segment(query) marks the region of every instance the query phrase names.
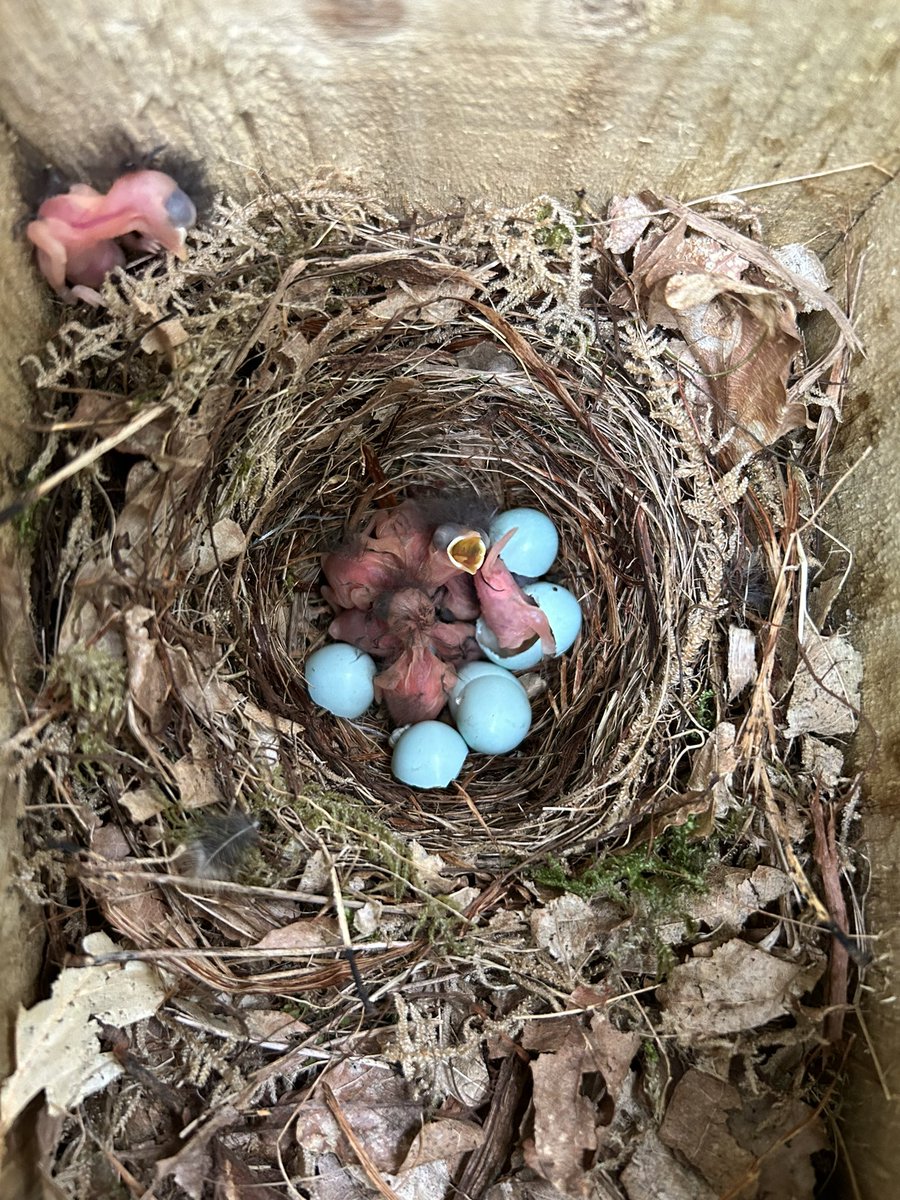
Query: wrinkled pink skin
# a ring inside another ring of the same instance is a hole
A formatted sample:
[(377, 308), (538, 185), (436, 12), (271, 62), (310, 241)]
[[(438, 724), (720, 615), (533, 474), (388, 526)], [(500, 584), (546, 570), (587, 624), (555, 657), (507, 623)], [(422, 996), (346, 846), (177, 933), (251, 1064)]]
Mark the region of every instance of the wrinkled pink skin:
[[(395, 557), (402, 566), (402, 571), (432, 595), (438, 588), (467, 573), (452, 561), (446, 551), (433, 545), (434, 525), (412, 500), (406, 500), (394, 508), (381, 511), (374, 520), (374, 537), (382, 551)], [(461, 524), (458, 528), (459, 535), (469, 531)]]
[[(407, 724), (436, 717), (442, 710), (457, 679), (456, 667), (480, 657), (472, 622), (479, 609), (472, 578), (433, 543), (435, 524), (411, 500), (379, 513), (360, 537), (322, 558), (327, 583), (321, 593), (337, 612), (328, 632), (334, 639), (349, 642), (376, 657), (388, 658), (390, 664), (375, 677), (376, 696), (384, 702), (395, 724)], [(438, 620), (436, 605), (457, 619), (451, 622)]]
[(440, 658), (458, 668), (468, 662), (475, 661), (481, 657), (481, 650), (475, 638), (475, 624), (460, 622), (447, 623), (438, 621), (430, 629), (430, 646)]
[(374, 679), (376, 696), (384, 701), (393, 720), (400, 725), (435, 718), (446, 704), (449, 693), (458, 678), (452, 663), (442, 661), (442, 648), (446, 648), (455, 659), (464, 661), (466, 634), (474, 632), (472, 626), (456, 628), (437, 621), (433, 602), (423, 588), (409, 586), (386, 593), (377, 600), (375, 606), (376, 620), (382, 619), (389, 635), (401, 643), (402, 649), (395, 661)]
[(48, 198), (39, 208), (37, 218), (27, 226), (26, 234), (38, 250), (38, 266), (56, 293), (69, 303), (81, 299), (95, 306), (103, 303), (97, 289), (111, 270), (125, 263), (125, 254), (115, 240), (133, 234), (129, 244), (143, 251), (155, 252), (165, 249), (183, 259), (187, 256), (184, 243), (185, 230), (193, 224), (197, 215), (190, 201), (170, 176), (160, 171), (146, 170), (127, 173), (116, 181), (105, 196), (86, 184), (74, 184), (68, 192)]
[(480, 609), (472, 576), (462, 571), (456, 573), (435, 592), (435, 604), (439, 610), (446, 610), (458, 621), (474, 621), (479, 614)]
[(328, 584), (322, 588), (322, 594), (335, 610), (356, 608), (364, 610), (371, 607), (377, 597), (395, 582), (402, 564), (395, 554), (374, 548), (375, 540), (364, 535), (359, 539), (323, 556), (322, 565)]
[(330, 624), (328, 634), (334, 640), (350, 643), (374, 657), (397, 657), (402, 649), (402, 642), (397, 636), (390, 633), (384, 621), (380, 619), (370, 610), (348, 609), (340, 612)]
[(413, 579), (428, 595), (434, 595), (439, 588), (445, 588), (452, 599), (446, 605), (454, 615), (464, 619), (472, 619), (478, 611), (467, 575), (441, 550), (432, 545), (433, 528), (412, 501), (405, 501), (396, 507), (377, 514), (372, 524), (360, 537), (323, 557), (322, 566), (328, 583), (322, 590), (324, 598), (337, 610), (348, 608), (366, 609), (373, 604), (378, 594), (394, 587), (399, 579)]
[(546, 615), (521, 589), (506, 566), (498, 556), (516, 530), (512, 529), (490, 549), (481, 568), (474, 578), (483, 619), (495, 636), (500, 649), (511, 653), (519, 651), (539, 637), (544, 654), (555, 655), (556, 644)]
[(434, 605), (424, 592), (414, 587), (379, 596), (373, 609), (365, 611), (357, 609), (344, 610), (337, 615), (329, 627), (329, 636), (335, 640), (349, 643), (377, 658), (397, 659), (408, 644), (423, 639), (429, 650), (456, 667), (480, 657), (473, 624), (460, 622), (448, 623), (436, 619)]
[(436, 718), (445, 706), (450, 692), (457, 681), (457, 674), (454, 668), (437, 657), (428, 645), (426, 637), (417, 633), (397, 660), (374, 678), (376, 697), (384, 701), (393, 720), (399, 725), (403, 725)]

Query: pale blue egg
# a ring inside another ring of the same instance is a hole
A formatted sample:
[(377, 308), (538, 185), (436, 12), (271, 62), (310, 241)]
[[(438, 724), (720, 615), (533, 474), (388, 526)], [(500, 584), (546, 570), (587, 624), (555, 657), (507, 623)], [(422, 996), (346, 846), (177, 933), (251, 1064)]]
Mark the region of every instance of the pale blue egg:
[(377, 669), (374, 659), (348, 643), (336, 642), (329, 644), (314, 652), (306, 661), (305, 673), (308, 692), (313, 702), (337, 716), (353, 719), (362, 715), (374, 701), (374, 680)]
[(489, 661), (510, 671), (525, 670), (533, 668), (541, 661), (543, 656), (540, 639), (536, 637), (534, 642), (525, 649), (515, 654), (504, 654), (498, 648), (496, 636), (480, 616), (476, 622), (476, 640), (482, 651)]
[(517, 747), (526, 736), (531, 726), (532, 715), (529, 700), (524, 690), (517, 680), (493, 675), (482, 675), (468, 683), (463, 691), (455, 717), (458, 729), (469, 746), (477, 752), (489, 754), (503, 754)]
[(458, 680), (452, 689), (449, 696), (449, 705), (451, 714), (455, 714), (464, 690), (473, 679), (486, 675), (493, 675), (510, 679), (519, 687), (523, 687), (513, 674), (507, 669), (489, 661), (478, 660), (464, 665), (458, 670)]
[(562, 586), (545, 581), (525, 584), (522, 590), (536, 601), (538, 605), (546, 615), (556, 643), (556, 656), (561, 655), (571, 647), (580, 631), (582, 623), (582, 611), (578, 600), (572, 593)]
[(394, 777), (404, 783), (417, 788), (445, 788), (460, 772), (468, 752), (468, 746), (459, 733), (450, 726), (438, 721), (422, 721), (407, 728), (398, 738), (393, 751), (391, 769)]
[(559, 547), (559, 537), (555, 524), (542, 512), (531, 508), (519, 507), (500, 513), (491, 523), (489, 532), (492, 545), (511, 529), (517, 529), (499, 556), (511, 572), (533, 579), (543, 575), (550, 567), (556, 558)]

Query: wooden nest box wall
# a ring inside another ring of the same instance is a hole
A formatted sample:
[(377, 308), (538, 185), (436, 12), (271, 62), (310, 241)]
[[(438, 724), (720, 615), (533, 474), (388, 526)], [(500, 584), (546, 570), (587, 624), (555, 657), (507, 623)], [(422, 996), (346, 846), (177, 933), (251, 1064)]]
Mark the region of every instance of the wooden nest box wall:
[[(740, 190), (761, 215), (769, 243), (808, 242), (824, 260), (839, 300), (854, 287), (853, 315), (865, 349), (845, 398), (839, 457), (847, 468), (871, 447), (834, 499), (834, 526), (855, 551), (849, 602), (851, 639), (864, 656), (863, 716), (856, 765), (866, 767), (864, 834), (873, 868), (868, 920), (877, 959), (865, 1018), (871, 1046), (857, 1045), (851, 1059), (842, 1131), (861, 1196), (876, 1197), (900, 1174), (896, 1129), (900, 1088), (900, 1015), (886, 1000), (897, 988), (900, 837), (895, 801), (900, 780), (900, 716), (895, 681), (900, 661), (900, 426), (895, 399), (900, 389), (895, 330), (900, 308), (900, 163), (896, 135), (900, 88), (900, 20), (894, 0), (812, 0), (802, 10), (775, 0), (499, 0), (491, 5), (465, 0), (166, 0), (149, 5), (132, 0), (75, 0), (67, 5), (5, 1), (0, 10), (0, 254), (2, 258), (0, 408), (5, 438), (2, 500), (5, 505), (36, 445), (28, 424), (31, 400), (19, 363), (51, 337), (61, 320), (20, 232), (24, 215), (21, 162), (54, 164), (73, 177), (85, 177), (113, 143), (151, 150), (163, 144), (201, 163), (215, 191), (241, 202), (260, 190), (303, 182), (321, 167), (345, 172), (388, 207), (426, 217), (467, 203), (516, 204), (546, 193), (599, 208), (612, 196), (645, 190), (684, 201)], [(0, 1078), (9, 1071), (16, 1006), (33, 1000), (41, 951), (33, 932), (40, 920), (6, 881), (16, 868), (20, 796), (0, 772), (0, 945), (14, 948), (0, 984)], [(0, 737), (10, 735), (21, 716), (6, 688), (0, 696)], [(1, 555), (18, 552), (12, 529), (0, 529)], [(14, 640), (3, 648), (7, 657), (22, 652)]]

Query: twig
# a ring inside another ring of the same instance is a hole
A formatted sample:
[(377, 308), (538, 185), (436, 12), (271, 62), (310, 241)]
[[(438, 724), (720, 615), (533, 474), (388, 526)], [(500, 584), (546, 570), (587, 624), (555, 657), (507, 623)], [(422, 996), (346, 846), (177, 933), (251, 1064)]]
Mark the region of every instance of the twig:
[(326, 1081), (322, 1081), (321, 1085), (326, 1104), (336, 1121), (358, 1160), (369, 1181), (386, 1200), (400, 1200), (397, 1194), (387, 1183), (366, 1149), (359, 1139), (343, 1112), (330, 1086)]
[(48, 494), (67, 479), (75, 475), (168, 411), (170, 406), (164, 402), (152, 406), (140, 413), (121, 429), (79, 454), (63, 467), (24, 493), (0, 512), (0, 524), (7, 522)]

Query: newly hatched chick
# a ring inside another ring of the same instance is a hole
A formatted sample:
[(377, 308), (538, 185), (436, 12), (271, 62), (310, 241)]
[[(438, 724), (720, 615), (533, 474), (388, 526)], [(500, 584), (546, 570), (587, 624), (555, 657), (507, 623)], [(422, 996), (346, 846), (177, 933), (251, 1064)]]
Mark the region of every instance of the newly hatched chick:
[(110, 270), (125, 263), (125, 254), (116, 239), (130, 235), (130, 246), (142, 252), (170, 251), (181, 259), (186, 258), (185, 233), (196, 221), (195, 205), (171, 176), (156, 170), (137, 170), (121, 176), (105, 195), (86, 184), (75, 184), (67, 192), (50, 197), (41, 204), (36, 219), (28, 224), (26, 234), (38, 250), (38, 266), (58, 295), (69, 303), (80, 299), (96, 306), (103, 302), (97, 290)]
[(547, 616), (522, 590), (499, 555), (516, 531), (512, 529), (491, 547), (480, 570), (474, 580), (483, 620), (495, 636), (499, 650), (511, 653), (519, 651), (539, 637), (544, 655), (555, 655), (556, 645)]
[(487, 529), (490, 509), (472, 493), (445, 493), (436, 496), (410, 499), (393, 508), (379, 513), (374, 522), (374, 534), (380, 544), (403, 561), (406, 572), (431, 594), (463, 573), (474, 575), (483, 562), (488, 543)]
[(367, 610), (384, 590), (392, 586), (403, 570), (403, 558), (388, 546), (382, 546), (378, 539), (369, 536), (368, 532), (322, 557), (322, 568), (328, 582), (321, 590), (324, 598), (338, 612), (343, 609)]
[(436, 718), (445, 705), (450, 692), (457, 681), (456, 669), (438, 657), (431, 645), (431, 637), (436, 621), (435, 606), (425, 591), (417, 587), (405, 587), (381, 596), (376, 606), (376, 615), (383, 618), (390, 634), (398, 638), (403, 647), (398, 658), (374, 679), (376, 697), (384, 701), (393, 720), (398, 724), (408, 724)]

